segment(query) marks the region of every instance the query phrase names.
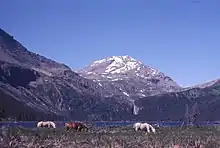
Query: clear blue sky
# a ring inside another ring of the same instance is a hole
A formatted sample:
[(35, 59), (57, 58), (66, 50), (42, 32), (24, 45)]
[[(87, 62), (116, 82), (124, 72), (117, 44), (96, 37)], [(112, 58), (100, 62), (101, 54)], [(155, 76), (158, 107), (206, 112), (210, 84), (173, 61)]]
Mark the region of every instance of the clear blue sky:
[(31, 51), (32, 51), (66, 64), (74, 69), (78, 69), (87, 65), (93, 61), (112, 55), (129, 55), (141, 61), (146, 64), (158, 69), (171, 77), (182, 86), (187, 86), (200, 83), (220, 77), (220, 71), (219, 67), (220, 61), (220, 0), (200, 0), (200, 3), (193, 3), (193, 0), (38, 0), (34, 1), (28, 0), (2, 0), (0, 12), (0, 27), (12, 35)]

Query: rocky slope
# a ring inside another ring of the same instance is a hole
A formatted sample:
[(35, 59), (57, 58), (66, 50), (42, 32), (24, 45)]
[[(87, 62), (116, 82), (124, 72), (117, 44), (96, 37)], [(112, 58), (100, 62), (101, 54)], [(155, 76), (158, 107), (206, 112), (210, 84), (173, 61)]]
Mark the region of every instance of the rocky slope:
[[(108, 91), (96, 83), (91, 80), (85, 79), (74, 72), (67, 66), (44, 57), (29, 51), (11, 36), (4, 31), (0, 29), (0, 92), (5, 95), (0, 97), (1, 105), (0, 111), (2, 116), (15, 116), (13, 108), (19, 101), (20, 106), (17, 112), (23, 114), (28, 113), (30, 108), (34, 112), (41, 112), (42, 116), (37, 118), (43, 118), (44, 114), (55, 115), (58, 117), (66, 117), (83, 120), (88, 119), (105, 119), (110, 109), (112, 114), (118, 111), (117, 108), (123, 100), (119, 98), (104, 98), (102, 94), (108, 94)], [(5, 102), (6, 98), (10, 98), (9, 103), (12, 107), (8, 107), (8, 102)], [(25, 105), (28, 111), (19, 110)], [(125, 104), (123, 108), (118, 108), (121, 110), (130, 107)], [(22, 114), (19, 118), (24, 119)], [(17, 113), (16, 116), (18, 118)]]
[(186, 106), (192, 107), (194, 104), (198, 104), (201, 115), (197, 118), (204, 121), (209, 120), (219, 120), (220, 118), (218, 114), (218, 107), (220, 96), (220, 79), (215, 80), (205, 83), (186, 88), (182, 88), (177, 84), (171, 78), (167, 76), (163, 73), (151, 67), (145, 65), (129, 56), (112, 56), (101, 60), (95, 61), (88, 66), (78, 71), (77, 71), (80, 75), (84, 77), (95, 81), (99, 83), (99, 85), (119, 96), (126, 96), (132, 103), (133, 114), (137, 116), (132, 116), (132, 120), (172, 120), (179, 121), (185, 119)]
[[(191, 109), (193, 105), (197, 103), (199, 112), (199, 116), (198, 116), (197, 120), (202, 121), (215, 121), (220, 120), (219, 114), (220, 110), (219, 108), (220, 102), (220, 81), (217, 81), (211, 85), (200, 85), (177, 92), (175, 92), (153, 96), (145, 98), (141, 98), (136, 101), (135, 103), (139, 111), (137, 116), (136, 119), (144, 120), (146, 117), (150, 120), (176, 120), (181, 121), (179, 120), (185, 119), (184, 118), (186, 111), (186, 105), (190, 106)], [(211, 81), (210, 83), (206, 83), (208, 84), (212, 83)], [(190, 112), (192, 113), (192, 109)]]
[(88, 66), (76, 72), (82, 76), (86, 78), (91, 79), (99, 83), (99, 85), (103, 87), (108, 90), (114, 94), (125, 96), (128, 98), (132, 99), (165, 93), (180, 90), (181, 88), (177, 83), (163, 73), (158, 70), (151, 67), (145, 65), (139, 61), (129, 56), (112, 56), (101, 60), (95, 61)]
[(95, 62), (79, 71), (79, 74), (74, 72), (67, 66), (44, 57), (29, 51), (11, 36), (4, 31), (0, 29), (0, 118), (15, 117), (20, 120), (37, 120), (50, 119), (55, 120), (67, 118), (77, 120), (170, 120), (182, 120), (184, 116), (187, 103), (190, 107), (197, 101), (201, 113), (199, 119), (202, 120), (220, 120), (219, 112), (220, 96), (220, 81), (218, 80), (202, 85), (195, 86), (190, 88), (181, 89), (172, 79), (161, 72), (143, 64), (140, 62), (128, 56), (111, 57)]
[(186, 106), (192, 107), (193, 105), (197, 103), (201, 114), (198, 116), (199, 120), (219, 120), (220, 118), (218, 114), (218, 105), (220, 102), (220, 79), (215, 80), (205, 83), (186, 88), (182, 88), (177, 84), (171, 78), (167, 76), (163, 73), (151, 67), (145, 65), (129, 56), (112, 56), (101, 60), (95, 61), (88, 66), (78, 71), (80, 75), (86, 78), (91, 79), (99, 83), (99, 85), (111, 91), (114, 91), (114, 93), (122, 96), (126, 96), (132, 100), (133, 100), (133, 112), (136, 116), (131, 119), (136, 120), (174, 120), (179, 121), (184, 119), (185, 114), (186, 110)]

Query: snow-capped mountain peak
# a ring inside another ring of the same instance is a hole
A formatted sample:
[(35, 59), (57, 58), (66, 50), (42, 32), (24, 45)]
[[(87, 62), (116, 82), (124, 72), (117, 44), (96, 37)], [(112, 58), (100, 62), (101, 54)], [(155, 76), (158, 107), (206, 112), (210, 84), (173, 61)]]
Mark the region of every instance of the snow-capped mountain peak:
[(136, 68), (142, 64), (142, 63), (127, 55), (125, 56), (113, 56), (100, 60), (93, 62), (91, 66), (97, 66), (97, 64), (101, 64), (105, 63), (110, 65), (106, 65), (106, 69), (105, 72), (108, 73), (122, 73), (132, 69)]
[(90, 67), (82, 70), (80, 71), (83, 72), (94, 73), (111, 74), (121, 74), (126, 73), (130, 71), (135, 71), (135, 72), (139, 71), (143, 68), (148, 68), (148, 71), (152, 73), (153, 74), (157, 74), (158, 72), (158, 70), (156, 70), (148, 66), (144, 66), (141, 62), (127, 55), (123, 56), (115, 56), (107, 57), (107, 58), (95, 61), (87, 67)]
[(138, 62), (138, 61), (131, 57), (127, 55), (123, 56), (114, 56), (108, 57), (104, 59), (92, 62), (95, 63), (93, 64), (100, 63), (113, 60), (114, 61), (118, 63), (124, 63), (126, 61), (134, 61)]
[(150, 95), (173, 91), (180, 88), (171, 78), (167, 76), (163, 73), (158, 70), (146, 65), (139, 61), (127, 55), (125, 56), (113, 56), (103, 59), (92, 62), (90, 65), (78, 71), (80, 75), (88, 79), (91, 79), (108, 90), (112, 90), (112, 92), (118, 92), (116, 93), (128, 97), (144, 97)]

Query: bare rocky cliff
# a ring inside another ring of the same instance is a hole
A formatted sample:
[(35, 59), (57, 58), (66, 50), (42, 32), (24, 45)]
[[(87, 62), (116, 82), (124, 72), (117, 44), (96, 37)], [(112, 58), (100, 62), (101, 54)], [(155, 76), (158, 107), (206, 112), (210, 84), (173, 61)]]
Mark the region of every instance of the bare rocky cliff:
[[(22, 103), (30, 109), (30, 108), (35, 111), (53, 115), (61, 116), (65, 118), (71, 118), (83, 120), (90, 119), (97, 119), (108, 118), (105, 117), (109, 110), (113, 112), (118, 103), (118, 99), (114, 99), (110, 100), (101, 96), (104, 94), (108, 94), (107, 90), (103, 88), (97, 83), (80, 76), (65, 65), (54, 61), (29, 51), (11, 36), (1, 29), (0, 31), (0, 91), (5, 94), (10, 94), (11, 101), (11, 105), (15, 107), (16, 102)], [(5, 101), (2, 101), (0, 109), (5, 111), (1, 113), (9, 116), (14, 116), (11, 111), (13, 108), (8, 107)], [(0, 99), (4, 100), (5, 98), (1, 97)], [(22, 118), (23, 120), (23, 115), (18, 117)]]

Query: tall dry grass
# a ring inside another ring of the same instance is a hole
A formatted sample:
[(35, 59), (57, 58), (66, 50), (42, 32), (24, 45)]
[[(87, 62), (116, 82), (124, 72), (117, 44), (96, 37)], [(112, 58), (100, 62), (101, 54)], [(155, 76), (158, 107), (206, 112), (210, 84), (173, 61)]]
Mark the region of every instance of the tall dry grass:
[(220, 148), (220, 128), (216, 127), (198, 127), (200, 128), (193, 127), (181, 128), (177, 127), (169, 128), (157, 128), (156, 133), (136, 132), (130, 127), (119, 127), (97, 128), (93, 127), (87, 132), (83, 132), (67, 131), (63, 128), (52, 130), (54, 129), (28, 129), (20, 127), (9, 127), (7, 128), (2, 128), (0, 132), (1, 136), (0, 143), (0, 147), (4, 147), (25, 148)]

